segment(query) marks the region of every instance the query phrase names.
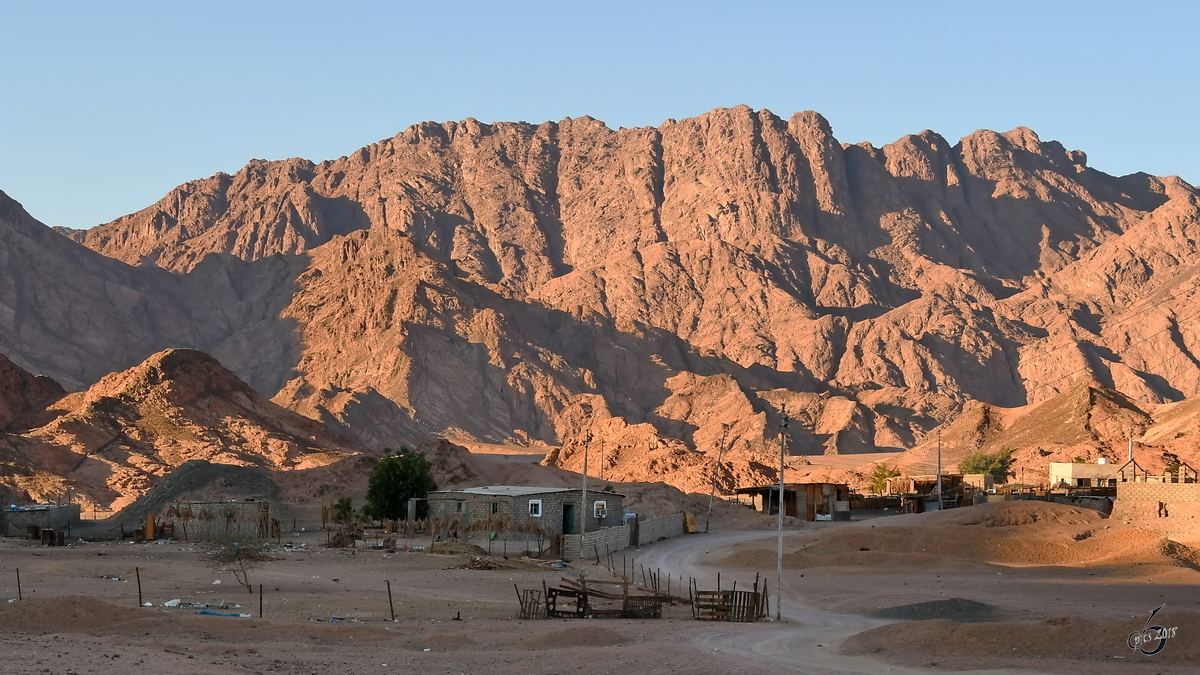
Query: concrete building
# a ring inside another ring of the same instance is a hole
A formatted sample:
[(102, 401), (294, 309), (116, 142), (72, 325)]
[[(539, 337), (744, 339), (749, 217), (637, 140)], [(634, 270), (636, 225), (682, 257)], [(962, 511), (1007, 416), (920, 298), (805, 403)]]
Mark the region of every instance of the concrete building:
[(1090, 463), (1049, 463), (1049, 484), (1051, 488), (1057, 488), (1063, 486), (1067, 488), (1101, 488), (1116, 487), (1119, 469), (1116, 465), (1110, 464), (1102, 457), (1100, 462), (1094, 464)]
[(15, 536), (24, 537), (29, 535), (30, 527), (60, 530), (65, 530), (70, 526), (79, 524), (81, 509), (79, 504), (34, 504), (30, 505), (13, 505), (4, 511), (0, 511), (0, 529), (5, 537)]
[(582, 533), (585, 525), (587, 532), (623, 524), (625, 496), (611, 492), (589, 490), (587, 494), (587, 513), (580, 514), (581, 492), (580, 488), (560, 488), (525, 486), (483, 486), (463, 489), (434, 491), (428, 494), (429, 517), (444, 525), (454, 523), (459, 533), (493, 531), (501, 527), (512, 532), (532, 532), (548, 537)]
[[(849, 488), (847, 484), (829, 483), (792, 483), (784, 485), (784, 515), (803, 519), (808, 521), (823, 520), (850, 520)], [(754, 509), (768, 515), (779, 513), (779, 484), (740, 488), (735, 491), (739, 495), (749, 495)]]

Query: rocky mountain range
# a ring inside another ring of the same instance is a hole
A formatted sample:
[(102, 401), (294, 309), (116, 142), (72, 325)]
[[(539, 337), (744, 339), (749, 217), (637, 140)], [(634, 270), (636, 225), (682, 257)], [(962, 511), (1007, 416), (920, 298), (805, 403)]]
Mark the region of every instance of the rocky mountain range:
[[(1110, 176), (1087, 166), (1085, 155), (1023, 129), (977, 132), (953, 144), (930, 130), (882, 146), (840, 143), (823, 117), (808, 111), (786, 119), (742, 106), (648, 128), (613, 130), (591, 117), (543, 123), (424, 123), (334, 161), (253, 161), (241, 171), (186, 183), (144, 210), (87, 230), (54, 232), (0, 193), (0, 353), (77, 391), (168, 347), (205, 350), (261, 394), (370, 448), (418, 442), (431, 435), (552, 448), (549, 461), (572, 469), (587, 431), (613, 471), (693, 489), (704, 483), (724, 438), (723, 484), (768, 479), (784, 409), (797, 464), (804, 455), (923, 449), (935, 427), (987, 411), (1022, 410), (1074, 395), (1082, 381), (1150, 412), (1200, 394), (1200, 317), (1194, 301), (1200, 281), (1200, 193), (1178, 177)], [(1120, 439), (1094, 433), (1095, 452), (1113, 452)]]

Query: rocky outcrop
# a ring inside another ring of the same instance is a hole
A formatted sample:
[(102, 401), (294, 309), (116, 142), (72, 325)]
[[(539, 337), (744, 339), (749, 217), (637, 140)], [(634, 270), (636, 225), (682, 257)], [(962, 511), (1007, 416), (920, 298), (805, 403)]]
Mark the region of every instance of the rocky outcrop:
[(43, 425), (14, 435), (0, 435), (0, 448), (11, 456), (0, 476), (0, 486), (42, 501), (60, 499), (70, 490), (74, 499), (88, 505), (119, 508), (142, 494), (173, 469), (191, 460), (254, 467), (275, 471), (292, 471), (324, 466), (365, 450), (352, 441), (334, 434), (318, 422), (270, 403), (205, 353), (176, 348), (158, 353), (132, 369), (109, 375), (85, 391), (61, 397), (46, 409), (45, 416), (52, 418)]
[(13, 363), (5, 356), (0, 353), (0, 431), (7, 432), (40, 425), (36, 421), (45, 416), (46, 408), (67, 394), (58, 383), (44, 376), (36, 376)]

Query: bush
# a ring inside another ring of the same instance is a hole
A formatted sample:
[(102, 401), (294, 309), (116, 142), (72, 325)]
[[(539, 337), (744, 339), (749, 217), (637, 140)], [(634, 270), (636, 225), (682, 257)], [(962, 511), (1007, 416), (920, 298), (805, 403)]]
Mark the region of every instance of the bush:
[(208, 566), (218, 572), (232, 574), (237, 582), (245, 587), (248, 591), (253, 592), (253, 588), (249, 581), (248, 575), (250, 571), (257, 568), (263, 563), (273, 559), (269, 553), (269, 547), (265, 542), (249, 541), (238, 542), (234, 541), (220, 543), (215, 546), (207, 561)]
[(385, 450), (385, 456), (381, 458), (371, 475), (368, 482), (367, 503), (376, 517), (389, 520), (401, 520), (406, 516), (408, 499), (423, 498), (430, 492), (439, 489), (432, 476), (432, 465), (423, 453), (415, 452), (403, 447), (397, 455), (391, 455), (389, 450)]
[(979, 452), (968, 455), (960, 462), (958, 468), (962, 474), (991, 474), (996, 483), (1006, 483), (1009, 477), (1015, 474), (1012, 470), (1013, 460), (1012, 456), (1015, 451), (1011, 448), (1004, 448), (992, 453)]

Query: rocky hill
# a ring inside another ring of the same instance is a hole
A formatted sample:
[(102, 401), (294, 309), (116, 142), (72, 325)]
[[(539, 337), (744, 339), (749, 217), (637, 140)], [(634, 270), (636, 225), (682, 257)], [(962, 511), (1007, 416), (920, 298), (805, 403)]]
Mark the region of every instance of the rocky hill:
[[(568, 463), (586, 428), (612, 448), (614, 463), (686, 486), (703, 482), (723, 435), (730, 450), (725, 483), (762, 479), (774, 471), (759, 458), (775, 441), (785, 405), (797, 454), (848, 453), (918, 447), (936, 426), (979, 407), (1018, 408), (1071, 392), (1074, 381), (1093, 381), (1147, 407), (1200, 395), (1196, 298), (1200, 195), (1182, 180), (1137, 174), (1116, 178), (1087, 167), (1085, 155), (1023, 129), (977, 132), (954, 144), (929, 130), (880, 147), (839, 143), (822, 116), (808, 111), (786, 119), (742, 106), (648, 128), (614, 130), (589, 117), (542, 124), (424, 123), (335, 161), (254, 161), (241, 171), (184, 184), (150, 208), (84, 232), (52, 233), (10, 205), (0, 212), (0, 227), (16, 230), (47, 258), (87, 261), (86, 270), (36, 277), (36, 286), (79, 294), (59, 304), (88, 307), (95, 330), (44, 330), (55, 342), (37, 340), (0, 319), (0, 343), (15, 360), (71, 384), (88, 384), (132, 355), (176, 344), (210, 351), (265, 396), (376, 447), (420, 440), (432, 433), (485, 441), (562, 447), (552, 460)], [(0, 293), (0, 303), (33, 317), (68, 313)], [(134, 320), (129, 337), (112, 338), (116, 318)], [(88, 361), (81, 341), (101, 343)]]
[[(103, 508), (118, 508), (138, 497), (175, 468), (191, 460), (261, 468), (272, 471), (295, 471), (325, 466), (365, 451), (353, 442), (332, 433), (322, 424), (269, 402), (206, 354), (193, 350), (177, 349), (160, 352), (128, 371), (110, 374), (84, 392), (40, 398), (41, 410), (29, 410), (45, 422), (20, 433), (0, 434), (0, 449), (6, 456), (0, 475), (0, 487), (19, 499), (25, 495), (40, 501), (62, 500), (70, 489), (74, 501)], [(13, 366), (11, 370), (26, 383), (23, 393), (26, 400), (38, 401), (37, 395), (54, 388)]]

